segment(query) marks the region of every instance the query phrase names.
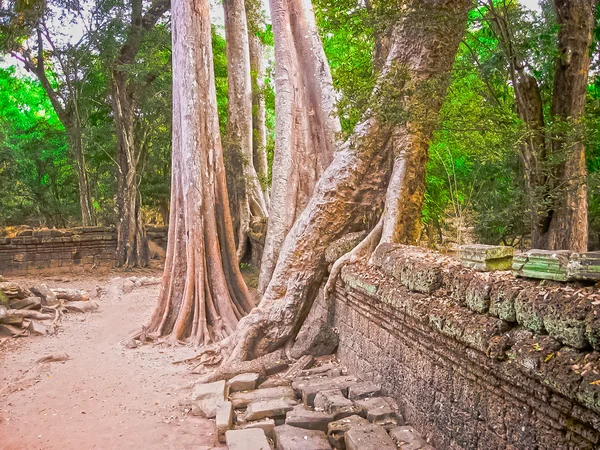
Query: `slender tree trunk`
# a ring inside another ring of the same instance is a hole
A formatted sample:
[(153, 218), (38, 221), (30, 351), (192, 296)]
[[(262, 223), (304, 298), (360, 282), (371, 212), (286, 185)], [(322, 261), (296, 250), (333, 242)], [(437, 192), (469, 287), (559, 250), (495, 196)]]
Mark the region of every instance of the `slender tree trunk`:
[(208, 0), (174, 0), (172, 9), (173, 41), (173, 130), (171, 204), (168, 246), (162, 285), (157, 306), (149, 324), (149, 332), (175, 342), (187, 339), (196, 345), (206, 344), (223, 338), (233, 332), (239, 319), (253, 307), (250, 296), (239, 271), (226, 187), (225, 174), (219, 129), (211, 41), (211, 27)]
[(139, 152), (136, 145), (134, 125), (134, 102), (127, 85), (127, 74), (117, 69), (113, 71), (113, 84), (112, 101), (118, 145), (117, 150), (117, 214), (117, 262), (119, 266), (132, 267), (143, 266), (147, 263), (144, 246), (145, 234), (140, 212), (137, 171), (139, 163)]
[(269, 182), (267, 151), (266, 118), (266, 112), (264, 91), (265, 87), (264, 79), (265, 75), (264, 52), (264, 46), (260, 39), (253, 30), (258, 25), (250, 23), (250, 17), (248, 17), (249, 23), (249, 36), (250, 66), (252, 81), (252, 113), (253, 135), (253, 161), (256, 172), (263, 191), (263, 195), (268, 208), (269, 204)]
[(341, 129), (335, 109), (335, 99), (329, 67), (318, 33), (311, 4), (306, 0), (271, 0), (271, 17), (275, 43), (276, 137), (272, 176), (271, 198), (268, 227), (260, 271), (258, 290), (263, 294), (270, 281), (284, 240), (295, 221), (306, 206), (320, 177), (332, 160), (338, 134)]
[[(65, 127), (69, 137), (69, 141), (72, 155), (75, 161), (78, 183), (79, 195), (82, 223), (83, 226), (90, 226), (95, 225), (91, 197), (91, 193), (86, 169), (86, 165), (82, 131), (78, 121), (72, 125)], [(68, 122), (75, 122), (73, 119)]]
[[(413, 209), (405, 204), (414, 201), (414, 193), (420, 190), (410, 179), (410, 167), (424, 162), (421, 155), (433, 129), (431, 115), (436, 116), (443, 98), (431, 99), (420, 90), (434, 88), (431, 95), (443, 97), (457, 49), (465, 27), (468, 11), (472, 5), (471, 0), (414, 0), (392, 33), (392, 43), (388, 58), (379, 75), (373, 98), (378, 104), (399, 111), (419, 110), (401, 123), (390, 122), (378, 106), (369, 110), (365, 119), (357, 125), (352, 135), (335, 155), (334, 159), (321, 178), (310, 201), (286, 237), (271, 281), (258, 308), (241, 320), (236, 334), (222, 344), (221, 353), (230, 356), (219, 370), (207, 376), (211, 380), (232, 373), (240, 362), (260, 357), (276, 350), (295, 337), (312, 305), (328, 267), (323, 255), (329, 244), (351, 229), (369, 212), (377, 211), (384, 203), (396, 194), (404, 196), (386, 207), (382, 222), (391, 221), (390, 232), (384, 232), (383, 241), (388, 237), (404, 239), (401, 229), (408, 235), (412, 232), (410, 223), (403, 220), (402, 213)], [(388, 196), (383, 195), (387, 186)]]
[(227, 63), (228, 71), (228, 113), (226, 145), (226, 153), (230, 191), (232, 214), (234, 218), (234, 229), (238, 238), (237, 256), (240, 260), (246, 252), (251, 217), (265, 218), (267, 214), (267, 208), (262, 188), (253, 164), (253, 133), (252, 88), (248, 30), (244, 0), (224, 0)]

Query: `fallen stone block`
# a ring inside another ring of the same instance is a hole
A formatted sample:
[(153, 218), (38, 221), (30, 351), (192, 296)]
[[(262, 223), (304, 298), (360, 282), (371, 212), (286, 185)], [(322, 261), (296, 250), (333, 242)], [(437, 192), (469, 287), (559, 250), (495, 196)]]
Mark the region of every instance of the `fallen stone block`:
[(273, 418), (284, 417), (287, 412), (291, 411), (298, 402), (284, 398), (275, 399), (260, 401), (255, 401), (250, 403), (247, 408), (245, 419), (247, 421), (259, 420), (265, 418)]
[(321, 431), (298, 428), (287, 425), (283, 425), (276, 427), (274, 431), (276, 450), (331, 450), (331, 446), (328, 441), (325, 433)]
[(50, 290), (46, 284), (36, 284), (30, 287), (31, 292), (32, 292), (41, 298), (41, 301), (44, 306), (55, 306), (59, 304), (57, 297), (52, 290)]
[(361, 409), (355, 405), (352, 401), (344, 397), (344, 396), (340, 390), (330, 390), (326, 391), (321, 391), (317, 393), (314, 399), (314, 404), (315, 410), (324, 411), (333, 415), (335, 420), (336, 420), (353, 415), (361, 414)]
[(225, 435), (225, 439), (229, 450), (270, 450), (270, 446), (263, 430), (256, 428), (254, 429), (232, 430), (228, 430)]
[(268, 400), (280, 398), (292, 400), (296, 398), (294, 390), (288, 386), (282, 386), (280, 387), (276, 387), (260, 389), (244, 392), (237, 392), (230, 394), (229, 399), (232, 403), (235, 409), (239, 409), (246, 408), (251, 402)]
[(293, 410), (287, 413), (285, 423), (288, 425), (300, 428), (324, 431), (322, 432), (327, 432), (328, 424), (334, 420), (334, 415), (323, 411), (308, 410), (303, 405), (297, 405)]
[(513, 247), (505, 246), (497, 246), (478, 244), (474, 244), (459, 247), (459, 259), (463, 265), (479, 271), (511, 270), (514, 251)]
[(600, 281), (600, 252), (589, 252), (585, 253), (573, 253), (568, 264), (568, 273), (570, 278), (574, 280), (596, 281)]
[(215, 418), (218, 406), (225, 401), (225, 390), (226, 384), (224, 380), (223, 380), (212, 383), (200, 383), (195, 385), (191, 396), (192, 404), (192, 414), (208, 418)]
[(53, 326), (40, 323), (34, 320), (31, 320), (27, 328), (31, 335), (38, 335), (42, 336), (51, 334), (55, 331)]
[(414, 428), (407, 426), (401, 426), (390, 430), (389, 435), (397, 446), (399, 450), (433, 450), (433, 447), (429, 446), (427, 443)]
[(365, 382), (360, 382), (350, 386), (348, 392), (348, 398), (351, 400), (357, 400), (370, 397), (375, 397), (381, 395), (381, 385), (367, 381)]
[(375, 397), (373, 398), (369, 398), (358, 400), (356, 401), (356, 405), (361, 413), (365, 416), (369, 422), (382, 421), (394, 418), (396, 413), (385, 399), (380, 397)]
[(314, 398), (319, 391), (332, 390), (341, 390), (345, 397), (348, 392), (348, 388), (353, 385), (358, 381), (356, 377), (350, 376), (340, 376), (342, 377), (320, 378), (305, 380), (298, 380), (292, 383), (292, 387), (297, 394), (302, 396), (303, 401), (306, 406), (314, 406)]
[(231, 402), (227, 401), (224, 401), (217, 406), (216, 415), (216, 424), (217, 434), (219, 442), (225, 442), (225, 433), (232, 428), (233, 422), (233, 408)]
[(274, 434), (274, 429), (276, 425), (274, 419), (265, 419), (259, 421), (249, 422), (241, 425), (240, 429), (262, 429), (266, 436), (273, 438)]
[(396, 446), (391, 438), (382, 426), (374, 424), (367, 424), (350, 428), (345, 434), (345, 442), (347, 450), (396, 450)]
[(277, 375), (275, 375), (270, 377), (258, 386), (259, 389), (271, 388), (276, 387), (287, 386), (291, 386), (292, 382), (292, 380), (283, 378)]
[(365, 425), (369, 423), (366, 419), (357, 415), (354, 415), (338, 420), (328, 423), (328, 439), (331, 445), (336, 449), (341, 450), (345, 450), (346, 448), (344, 435), (350, 428), (362, 425)]
[(24, 299), (17, 299), (10, 302), (10, 307), (13, 309), (40, 309), (42, 302), (41, 298), (33, 296), (31, 296)]
[(227, 384), (229, 393), (243, 391), (254, 390), (258, 382), (260, 375), (257, 373), (247, 373), (243, 374), (240, 374), (229, 380)]

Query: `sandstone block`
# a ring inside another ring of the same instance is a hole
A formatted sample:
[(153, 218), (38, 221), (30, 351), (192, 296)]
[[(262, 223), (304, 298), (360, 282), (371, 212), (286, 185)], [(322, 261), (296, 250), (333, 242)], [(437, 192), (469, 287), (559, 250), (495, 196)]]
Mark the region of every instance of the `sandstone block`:
[(423, 450), (432, 448), (427, 444), (425, 440), (421, 438), (420, 434), (410, 426), (401, 426), (390, 431), (389, 435), (396, 444), (399, 450)]
[(245, 429), (243, 430), (228, 430), (225, 435), (226, 443), (229, 450), (270, 450), (270, 445), (262, 429)]
[(308, 430), (287, 425), (282, 425), (275, 428), (275, 442), (277, 450), (331, 450), (331, 447), (324, 432), (315, 430)]
[(255, 389), (259, 379), (260, 374), (256, 373), (244, 373), (236, 376), (228, 381), (228, 389), (229, 393), (241, 391), (246, 391)]
[(274, 419), (265, 419), (259, 421), (249, 422), (242, 425), (240, 429), (262, 429), (266, 436), (273, 438), (274, 434), (274, 429), (276, 425)]
[(233, 408), (231, 402), (227, 401), (224, 401), (217, 406), (216, 415), (216, 426), (218, 438), (219, 442), (225, 442), (225, 433), (232, 428), (233, 420)]
[(200, 383), (195, 385), (191, 396), (192, 404), (192, 414), (208, 418), (216, 418), (217, 407), (225, 401), (225, 381), (221, 380), (213, 383)]
[(467, 266), (479, 271), (511, 270), (514, 248), (507, 246), (497, 246), (478, 244), (473, 245), (467, 245), (459, 247), (459, 258), (463, 265)]
[(347, 450), (396, 450), (396, 446), (384, 428), (375, 424), (370, 424), (366, 425), (362, 425), (350, 428), (345, 434), (345, 442)]
[(328, 424), (334, 420), (334, 415), (323, 411), (308, 410), (303, 405), (298, 405), (291, 411), (287, 413), (285, 423), (288, 425), (300, 428), (327, 432)]
[(350, 400), (344, 397), (344, 396), (340, 390), (330, 390), (326, 391), (321, 391), (316, 394), (314, 401), (314, 406), (316, 410), (324, 411), (333, 415), (336, 420), (356, 414), (360, 414), (360, 409)]
[(351, 400), (356, 400), (381, 395), (381, 385), (367, 381), (358, 383), (357, 383), (349, 387), (348, 394), (348, 398)]
[(332, 390), (341, 390), (344, 395), (347, 395), (349, 387), (357, 382), (356, 377), (350, 376), (340, 376), (342, 377), (322, 378), (303, 380), (298, 380), (292, 383), (292, 387), (296, 393), (302, 396), (303, 401), (306, 406), (314, 406), (314, 398), (319, 391)]
[(378, 397), (368, 398), (356, 401), (356, 405), (369, 422), (383, 421), (394, 418), (396, 412), (384, 398)]
[(328, 428), (328, 439), (330, 443), (335, 449), (342, 450), (346, 449), (344, 435), (350, 428), (362, 425), (365, 425), (369, 423), (366, 419), (357, 415), (353, 415), (336, 421), (329, 423)]
[(260, 401), (253, 401), (248, 405), (245, 420), (249, 421), (262, 419), (265, 418), (271, 418), (284, 417), (287, 412), (291, 411), (296, 404), (296, 402), (292, 400), (283, 398)]
[(251, 402), (265, 400), (281, 398), (292, 400), (296, 398), (294, 390), (288, 386), (280, 386), (282, 387), (263, 388), (252, 391), (244, 392), (237, 392), (233, 393), (229, 396), (229, 400), (232, 402), (234, 409), (239, 409), (246, 408)]

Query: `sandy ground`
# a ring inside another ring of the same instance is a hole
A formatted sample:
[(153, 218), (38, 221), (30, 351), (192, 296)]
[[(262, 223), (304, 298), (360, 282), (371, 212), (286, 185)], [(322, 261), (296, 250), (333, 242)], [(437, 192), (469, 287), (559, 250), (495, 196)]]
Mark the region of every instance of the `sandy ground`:
[[(104, 277), (92, 278), (84, 276), (37, 278), (51, 287), (73, 287), (87, 289), (94, 295), (98, 286), (107, 291), (97, 300), (101, 311), (87, 314), (71, 314), (65, 317), (61, 331), (55, 336), (6, 339), (0, 345), (0, 396), (0, 450), (31, 449), (153, 449), (204, 450), (218, 448), (213, 422), (188, 415), (188, 397), (195, 379), (186, 366), (171, 363), (194, 355), (194, 350), (187, 347), (168, 348), (148, 345), (132, 350), (126, 348), (119, 342), (140, 325), (147, 322), (157, 298), (158, 286), (144, 286), (124, 295), (120, 288), (122, 280), (114, 277), (159, 275), (159, 273), (113, 273)], [(46, 354), (66, 352), (71, 358), (65, 362), (40, 364), (35, 361)], [(27, 286), (26, 278), (10, 278)]]

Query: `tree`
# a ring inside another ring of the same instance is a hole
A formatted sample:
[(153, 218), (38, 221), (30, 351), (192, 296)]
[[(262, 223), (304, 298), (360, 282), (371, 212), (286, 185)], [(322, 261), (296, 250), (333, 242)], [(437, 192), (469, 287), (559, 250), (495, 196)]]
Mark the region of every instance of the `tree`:
[(564, 249), (582, 252), (587, 251), (588, 241), (588, 212), (586, 179), (587, 175), (584, 140), (582, 134), (588, 76), (590, 65), (590, 48), (594, 26), (595, 0), (555, 0), (554, 4), (557, 24), (559, 28), (550, 105), (545, 104), (539, 81), (532, 72), (527, 60), (516, 42), (514, 24), (510, 17), (512, 4), (503, 4), (501, 10), (490, 0), (487, 6), (490, 12), (510, 68), (517, 112), (527, 130), (527, 137), (521, 148), (521, 157), (530, 201), (532, 244), (533, 248), (554, 249)]
[[(95, 221), (93, 211), (90, 186), (86, 166), (84, 131), (87, 112), (85, 107), (86, 99), (81, 99), (81, 88), (88, 74), (91, 53), (89, 51), (91, 33), (87, 32), (76, 43), (66, 42), (60, 43), (56, 41), (57, 27), (64, 27), (80, 19), (82, 14), (82, 6), (71, 4), (35, 2), (16, 2), (12, 10), (4, 11), (3, 15), (10, 17), (2, 31), (2, 45), (11, 55), (23, 63), (26, 69), (38, 78), (68, 135), (69, 147), (77, 170), (81, 218), (84, 226), (93, 225)], [(48, 69), (49, 62), (55, 71), (51, 74)]]
[(239, 271), (228, 201), (217, 111), (214, 71), (211, 47), (211, 29), (208, 0), (174, 0), (172, 11), (173, 87), (173, 134), (172, 157), (171, 206), (167, 254), (159, 300), (148, 327), (148, 332), (175, 342), (186, 339), (197, 345), (218, 341), (234, 331), (240, 318), (252, 309), (249, 293)]
[(339, 120), (335, 110), (335, 97), (329, 68), (319, 36), (310, 2), (295, 0), (288, 1), (271, 0), (271, 17), (275, 44), (276, 136), (272, 176), (269, 222), (261, 264), (258, 291), (264, 293), (270, 281), (285, 237), (307, 204), (319, 179), (331, 161), (337, 141), (337, 134), (341, 129)]
[(246, 252), (251, 218), (264, 219), (267, 215), (267, 207), (262, 187), (254, 167), (253, 156), (253, 100), (249, 38), (244, 0), (224, 0), (226, 43), (228, 74), (228, 87), (229, 93), (227, 131), (225, 142), (229, 187), (228, 192), (231, 199), (232, 213), (238, 245), (237, 250), (238, 259), (242, 259)]
[[(142, 0), (132, 0), (130, 20), (126, 40), (120, 48), (111, 68), (111, 99), (118, 144), (116, 159), (117, 167), (117, 263), (122, 266), (130, 267), (145, 265), (144, 244), (144, 230), (141, 215), (141, 197), (139, 191), (139, 167), (144, 151), (145, 138), (136, 133), (136, 111), (139, 101), (136, 85), (131, 74), (130, 67), (135, 61), (145, 36), (156, 24), (161, 17), (170, 7), (170, 0), (155, 0), (144, 13)], [(144, 82), (151, 83), (156, 78), (156, 74), (149, 74)]]
[(472, 6), (471, 0), (413, 0), (407, 7), (392, 32), (390, 51), (379, 75), (373, 97), (375, 102), (355, 129), (353, 134), (335, 154), (333, 161), (322, 175), (308, 204), (286, 237), (271, 281), (258, 307), (240, 321), (236, 333), (204, 354), (219, 353), (224, 359), (219, 369), (207, 375), (206, 379), (224, 378), (249, 367), (243, 361), (254, 360), (253, 364), (259, 367), (265, 358), (294, 339), (310, 309), (327, 271), (324, 253), (329, 244), (360, 223), (364, 216), (385, 204), (381, 219), (361, 244), (335, 264), (329, 279), (333, 280), (341, 263), (381, 242), (404, 241), (413, 236), (416, 219), (408, 215), (418, 210), (428, 143), (440, 108), (454, 58), (465, 27), (468, 9)]

